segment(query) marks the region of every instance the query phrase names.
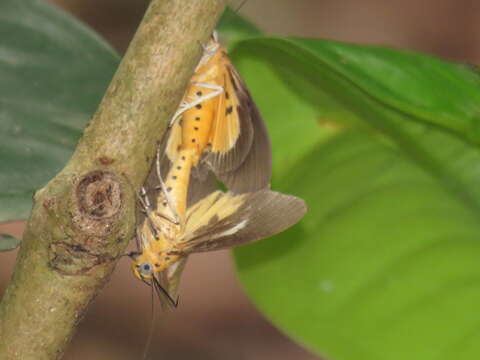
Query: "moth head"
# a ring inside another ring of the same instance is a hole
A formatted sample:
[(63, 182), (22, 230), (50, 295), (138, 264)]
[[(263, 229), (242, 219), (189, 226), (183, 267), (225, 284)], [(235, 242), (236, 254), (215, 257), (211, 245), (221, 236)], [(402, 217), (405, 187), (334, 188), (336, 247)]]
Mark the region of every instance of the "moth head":
[(134, 274), (138, 279), (143, 280), (148, 280), (153, 278), (156, 274), (165, 270), (179, 259), (179, 255), (165, 252), (161, 252), (157, 254), (152, 253), (145, 251), (137, 254), (133, 259), (132, 266), (132, 270)]
[(155, 266), (152, 260), (145, 252), (135, 254), (132, 258), (133, 260), (131, 266), (132, 271), (137, 278), (141, 280), (152, 279), (154, 275), (155, 271)]
[(143, 262), (139, 264), (136, 264), (134, 269), (134, 273), (138, 278), (143, 279), (150, 279), (152, 278), (154, 273), (153, 269), (153, 264), (152, 264), (148, 262)]
[(160, 299), (166, 299), (169, 307), (176, 308), (178, 304), (178, 296), (176, 300), (169, 294), (168, 289), (163, 286), (160, 279), (157, 277), (159, 272), (160, 264), (149, 261), (145, 258), (150, 254), (140, 253), (135, 253), (137, 254), (131, 255), (134, 261), (132, 263), (132, 270), (134, 274), (137, 278), (141, 280), (152, 288), (152, 295), (154, 290)]

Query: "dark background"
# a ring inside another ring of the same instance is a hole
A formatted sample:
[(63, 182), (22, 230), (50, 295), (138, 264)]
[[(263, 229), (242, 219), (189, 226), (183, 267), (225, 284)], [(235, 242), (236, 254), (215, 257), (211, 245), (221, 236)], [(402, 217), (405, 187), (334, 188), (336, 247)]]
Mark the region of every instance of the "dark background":
[[(447, 59), (475, 63), (480, 56), (479, 37), (480, 2), (465, 0), (405, 0), (401, 2), (392, 0), (248, 0), (239, 13), (248, 17), (263, 30), (271, 34), (326, 38), (349, 42), (385, 45), (397, 48), (424, 51)], [(243, 292), (234, 274), (231, 258), (228, 251), (191, 256), (182, 281), (180, 307), (176, 312), (162, 319), (155, 332), (149, 358), (226, 360), (249, 359), (308, 360), (319, 359), (292, 342), (272, 326), (255, 309)], [(110, 282), (92, 305), (69, 349), (66, 359), (126, 359), (140, 359), (147, 335), (151, 316), (151, 301), (149, 289), (130, 275), (129, 261), (126, 257), (118, 266)], [(67, 11), (72, 13), (97, 30), (121, 53), (126, 49), (148, 3), (144, 0), (51, 0)], [(13, 268), (15, 253), (0, 254), (0, 292), (4, 290)], [(23, 223), (0, 225), (0, 231), (22, 236)], [(239, 2), (231, 2), (235, 9)]]

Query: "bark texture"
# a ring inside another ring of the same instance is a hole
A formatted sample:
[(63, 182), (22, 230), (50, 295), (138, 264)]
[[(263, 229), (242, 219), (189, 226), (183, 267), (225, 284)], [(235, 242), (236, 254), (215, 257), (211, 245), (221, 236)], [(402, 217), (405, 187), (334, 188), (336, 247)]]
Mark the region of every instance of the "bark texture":
[(136, 193), (144, 181), (155, 155), (155, 148), (177, 106), (202, 51), (200, 44), (205, 43), (224, 8), (225, 0), (188, 1), (184, 0), (153, 0), (97, 111), (89, 123), (71, 159), (62, 171), (34, 196), (33, 208), (19, 253), (14, 273), (0, 305), (0, 359), (42, 360), (59, 359), (73, 334), (88, 305), (110, 277), (115, 265), (134, 233)]

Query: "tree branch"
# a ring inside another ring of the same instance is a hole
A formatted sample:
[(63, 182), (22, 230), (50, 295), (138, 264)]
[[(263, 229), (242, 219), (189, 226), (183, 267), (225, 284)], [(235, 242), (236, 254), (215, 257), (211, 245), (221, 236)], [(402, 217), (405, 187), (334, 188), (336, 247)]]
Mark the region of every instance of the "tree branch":
[(200, 44), (205, 43), (224, 7), (225, 0), (186, 1), (182, 0), (153, 0), (139, 29), (113, 79), (98, 110), (87, 127), (72, 157), (63, 170), (42, 189), (35, 194), (32, 213), (28, 222), (13, 276), (0, 305), (0, 359), (40, 360), (60, 358), (86, 308), (108, 279), (119, 257), (134, 234), (136, 193), (142, 184), (154, 158), (156, 146), (177, 106), (202, 51)]

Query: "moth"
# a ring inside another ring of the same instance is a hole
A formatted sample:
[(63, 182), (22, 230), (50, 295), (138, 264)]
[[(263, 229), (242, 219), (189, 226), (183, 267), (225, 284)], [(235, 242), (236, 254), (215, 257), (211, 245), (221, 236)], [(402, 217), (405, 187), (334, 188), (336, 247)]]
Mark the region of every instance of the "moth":
[[(143, 222), (139, 233), (142, 252), (136, 255), (135, 260), (132, 264), (132, 269), (136, 277), (145, 281), (151, 281), (168, 297), (171, 304), (176, 304), (172, 297), (176, 290), (177, 283), (169, 284), (166, 291), (160, 284), (164, 281), (179, 280), (173, 275), (181, 269), (187, 256), (193, 253), (226, 249), (242, 245), (274, 235), (287, 229), (299, 221), (306, 212), (306, 206), (303, 200), (295, 196), (282, 194), (267, 189), (252, 192), (237, 194), (230, 192), (214, 191), (187, 209), (184, 230), (173, 239), (168, 238), (166, 234), (152, 227), (148, 221)], [(161, 275), (165, 276), (162, 280)]]
[[(150, 282), (174, 304), (172, 296), (176, 291), (179, 275), (189, 254), (196, 252), (216, 250), (238, 246), (280, 232), (297, 222), (305, 212), (305, 205), (301, 199), (268, 190), (271, 176), (271, 148), (266, 128), (247, 88), (214, 33), (204, 49), (204, 53), (193, 75), (180, 106), (173, 118), (157, 155), (156, 168), (149, 183), (160, 183), (160, 188), (152, 203), (145, 196), (145, 218), (139, 226), (137, 237), (139, 252), (135, 253), (132, 268), (134, 273), (139, 279)], [(228, 192), (217, 191), (216, 178), (228, 188)], [(157, 185), (146, 185), (151, 189)], [(167, 284), (166, 288), (160, 284)]]
[[(211, 172), (232, 192), (240, 193), (262, 189), (269, 186), (271, 174), (271, 147), (266, 128), (258, 110), (245, 84), (229, 59), (225, 48), (220, 45), (215, 31), (204, 49), (203, 55), (195, 70), (180, 106), (172, 120), (161, 147), (161, 154), (165, 156), (157, 156), (157, 177), (160, 181), (163, 198), (158, 204), (166, 220), (170, 220), (175, 226), (169, 226), (168, 222), (162, 222), (163, 230), (174, 233), (179, 231), (184, 225), (188, 196), (198, 196), (197, 191), (189, 190), (190, 181), (205, 182)], [(163, 174), (168, 174), (164, 179)]]
[(204, 49), (204, 53), (192, 77), (179, 109), (173, 118), (165, 152), (169, 160), (174, 163), (184, 155), (177, 149), (193, 152), (192, 166), (202, 165), (211, 172), (233, 192), (243, 192), (259, 190), (269, 185), (271, 174), (271, 147), (266, 128), (258, 110), (245, 84), (231, 62), (224, 47), (218, 41), (216, 31)]

